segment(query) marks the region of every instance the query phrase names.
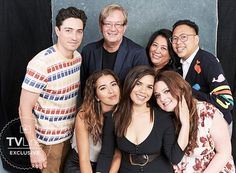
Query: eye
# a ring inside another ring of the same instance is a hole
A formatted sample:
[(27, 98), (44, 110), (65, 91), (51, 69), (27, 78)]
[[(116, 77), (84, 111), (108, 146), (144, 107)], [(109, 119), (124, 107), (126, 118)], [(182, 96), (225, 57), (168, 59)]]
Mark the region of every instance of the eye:
[(77, 32), (77, 33), (82, 34), (83, 34), (83, 30), (81, 29), (80, 28)]
[(149, 85), (148, 88), (149, 89), (153, 90), (153, 86), (151, 85)]
[(113, 25), (110, 23), (105, 23), (107, 22), (103, 23), (103, 25), (107, 27), (111, 27)]
[(174, 42), (177, 41), (178, 37), (172, 37), (172, 41)]
[(168, 89), (163, 92), (166, 94), (170, 92), (171, 91)]
[(154, 43), (150, 46), (154, 47), (158, 47), (159, 46), (155, 43)]
[(187, 39), (187, 35), (181, 35), (180, 38), (182, 40), (186, 40)]
[(161, 47), (162, 52), (163, 51), (167, 51), (167, 48), (165, 47)]
[(142, 83), (139, 81), (137, 81), (136, 84), (138, 86), (140, 86)]
[(160, 94), (155, 94), (154, 96), (157, 100), (159, 98)]
[(102, 91), (106, 89), (106, 87), (100, 87), (100, 88), (98, 89)]
[(117, 86), (118, 85), (117, 82), (113, 82), (112, 81), (111, 86)]
[(114, 23), (115, 27), (122, 27), (124, 25), (120, 23), (116, 23), (115, 25)]

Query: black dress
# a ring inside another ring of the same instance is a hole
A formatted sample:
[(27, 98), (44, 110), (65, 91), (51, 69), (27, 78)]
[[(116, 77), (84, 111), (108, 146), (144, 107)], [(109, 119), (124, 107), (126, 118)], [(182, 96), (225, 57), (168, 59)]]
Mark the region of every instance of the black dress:
[(119, 172), (122, 173), (135, 173), (139, 172), (152, 173), (169, 173), (173, 172), (173, 169), (171, 163), (176, 164), (180, 162), (184, 154), (176, 141), (175, 129), (171, 114), (155, 108), (154, 111), (154, 123), (153, 128), (149, 135), (143, 142), (138, 145), (132, 143), (125, 137), (116, 137), (114, 131), (114, 125), (112, 117), (112, 112), (105, 113), (105, 117), (103, 133), (103, 140), (102, 149), (99, 156), (97, 164), (96, 172), (108, 173), (112, 160), (115, 147), (116, 147), (122, 152), (134, 154), (149, 154), (160, 153), (160, 155), (152, 161), (147, 163), (145, 166), (133, 165), (128, 162), (122, 155), (122, 159)]

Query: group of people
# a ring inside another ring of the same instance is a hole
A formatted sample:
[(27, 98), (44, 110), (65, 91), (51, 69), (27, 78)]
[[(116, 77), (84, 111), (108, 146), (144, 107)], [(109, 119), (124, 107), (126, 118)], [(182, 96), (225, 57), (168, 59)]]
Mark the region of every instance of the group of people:
[[(234, 103), (230, 89), (219, 61), (214, 55), (199, 48), (199, 30), (197, 25), (189, 20), (179, 20), (173, 26), (172, 31), (165, 29), (160, 29), (152, 34), (145, 49), (128, 38), (124, 36), (128, 24), (127, 12), (123, 7), (117, 4), (109, 4), (102, 9), (99, 18), (100, 31), (104, 37), (100, 40), (87, 45), (82, 49), (81, 56), (77, 50), (82, 40), (87, 18), (83, 10), (71, 7), (61, 9), (56, 17), (55, 31), (58, 39), (56, 44), (40, 52), (29, 62), (22, 86), (19, 109), (20, 120), (31, 151), (30, 160), (33, 168), (39, 169), (44, 173), (100, 173), (135, 173), (140, 172), (157, 173), (190, 173), (194, 172), (203, 173), (235, 173), (235, 167), (231, 152), (231, 144), (230, 139), (232, 127), (232, 120), (231, 113)], [(77, 105), (79, 92), (82, 100), (80, 106)]]

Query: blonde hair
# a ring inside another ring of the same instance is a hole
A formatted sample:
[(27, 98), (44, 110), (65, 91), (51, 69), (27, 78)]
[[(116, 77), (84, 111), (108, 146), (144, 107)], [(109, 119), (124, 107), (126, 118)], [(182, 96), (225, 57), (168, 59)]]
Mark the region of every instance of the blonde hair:
[(121, 6), (117, 4), (110, 4), (106, 6), (105, 6), (100, 13), (99, 18), (99, 24), (102, 25), (104, 20), (108, 17), (110, 13), (116, 10), (121, 11), (123, 14), (124, 18), (123, 25), (126, 25), (128, 21), (128, 14), (126, 10)]

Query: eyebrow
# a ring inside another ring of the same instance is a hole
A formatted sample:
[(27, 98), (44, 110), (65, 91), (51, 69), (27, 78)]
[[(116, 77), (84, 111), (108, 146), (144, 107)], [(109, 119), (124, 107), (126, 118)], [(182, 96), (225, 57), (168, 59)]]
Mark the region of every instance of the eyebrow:
[(78, 30), (82, 30), (83, 32), (83, 29), (79, 29), (81, 28), (77, 29), (69, 27), (64, 27), (63, 29)]
[[(169, 88), (167, 87), (161, 90), (161, 92), (162, 92), (168, 89), (169, 91)], [(154, 92), (154, 94), (157, 93), (159, 92)]]
[(159, 44), (159, 43), (155, 41), (151, 44), (155, 43), (161, 46), (163, 46), (167, 47), (167, 45)]
[[(106, 86), (106, 84), (103, 84), (97, 87), (99, 89), (102, 87)], [(111, 84), (115, 82), (116, 83), (118, 82), (114, 81), (116, 80), (112, 81), (108, 84)]]

